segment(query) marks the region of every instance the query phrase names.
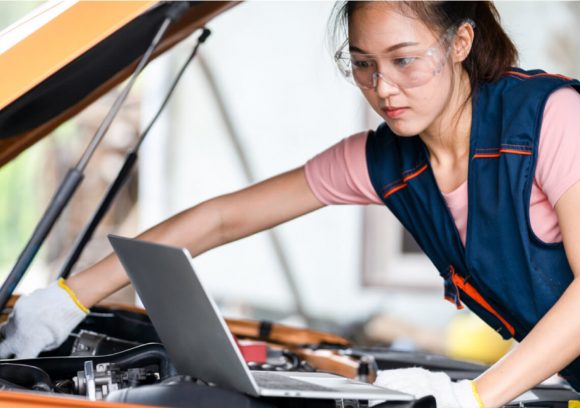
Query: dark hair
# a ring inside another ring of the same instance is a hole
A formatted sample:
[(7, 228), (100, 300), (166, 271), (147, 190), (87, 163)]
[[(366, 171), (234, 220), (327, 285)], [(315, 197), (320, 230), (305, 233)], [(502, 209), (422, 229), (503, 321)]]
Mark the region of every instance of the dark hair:
[[(494, 81), (500, 78), (508, 68), (516, 65), (518, 60), (518, 52), (514, 44), (501, 26), (499, 13), (493, 4), (489, 1), (398, 1), (391, 4), (399, 7), (401, 12), (407, 15), (416, 16), (431, 29), (441, 34), (450, 27), (469, 19), (475, 22), (475, 36), (469, 56), (461, 63), (469, 76), (472, 92), (478, 83), (486, 81)], [(347, 1), (336, 5), (331, 16), (331, 35), (336, 46), (338, 38), (347, 36), (349, 20), (355, 10), (367, 2)]]

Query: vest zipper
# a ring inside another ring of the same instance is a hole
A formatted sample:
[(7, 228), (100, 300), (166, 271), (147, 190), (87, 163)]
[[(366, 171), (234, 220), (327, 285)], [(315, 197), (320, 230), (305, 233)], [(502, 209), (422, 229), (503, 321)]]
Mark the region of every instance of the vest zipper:
[(453, 265), (450, 264), (451, 280), (457, 292), (457, 298), (455, 299), (445, 298), (456, 304), (457, 308), (462, 310), (462, 307), (458, 288), (487, 311), (493, 315), (504, 325), (513, 338), (515, 334), (515, 329), (502, 317), (499, 314), (481, 295), (475, 288), (462, 277), (456, 273)]

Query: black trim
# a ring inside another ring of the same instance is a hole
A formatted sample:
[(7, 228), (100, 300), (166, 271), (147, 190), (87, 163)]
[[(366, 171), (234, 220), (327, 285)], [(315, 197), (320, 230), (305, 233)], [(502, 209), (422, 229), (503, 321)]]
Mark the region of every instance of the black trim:
[(259, 322), (259, 339), (264, 340), (269, 340), (272, 329), (272, 322), (263, 320)]

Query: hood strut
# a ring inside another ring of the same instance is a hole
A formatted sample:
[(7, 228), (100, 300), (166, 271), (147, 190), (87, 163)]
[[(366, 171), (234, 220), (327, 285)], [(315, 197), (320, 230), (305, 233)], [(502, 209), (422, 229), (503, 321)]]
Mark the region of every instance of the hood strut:
[(92, 237), (94, 232), (107, 212), (118, 193), (124, 185), (130, 174), (138, 157), (137, 151), (165, 107), (175, 88), (189, 64), (195, 56), (199, 45), (205, 41), (211, 32), (205, 27), (193, 50), (188, 58), (183, 65), (173, 82), (166, 96), (155, 115), (141, 135), (135, 146), (130, 150), (125, 159), (125, 161), (114, 181), (109, 188), (92, 217), (79, 236), (60, 273), (59, 278), (67, 279), (85, 247)]

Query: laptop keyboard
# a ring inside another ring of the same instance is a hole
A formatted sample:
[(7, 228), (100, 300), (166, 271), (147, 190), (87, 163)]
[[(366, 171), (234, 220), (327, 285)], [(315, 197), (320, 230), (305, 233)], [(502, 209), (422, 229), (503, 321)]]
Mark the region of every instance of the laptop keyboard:
[(280, 390), (316, 391), (335, 391), (332, 389), (307, 382), (269, 372), (252, 371), (252, 374), (259, 386), (267, 389)]

